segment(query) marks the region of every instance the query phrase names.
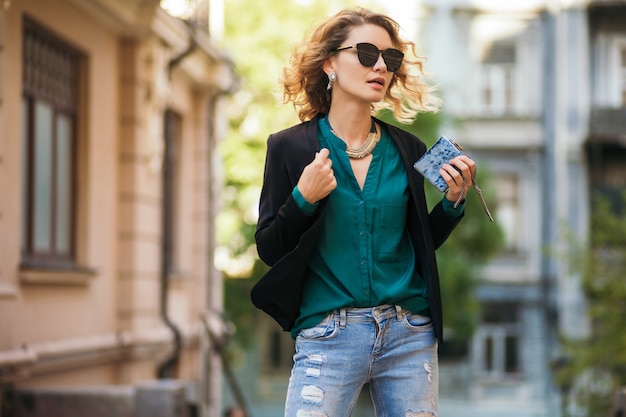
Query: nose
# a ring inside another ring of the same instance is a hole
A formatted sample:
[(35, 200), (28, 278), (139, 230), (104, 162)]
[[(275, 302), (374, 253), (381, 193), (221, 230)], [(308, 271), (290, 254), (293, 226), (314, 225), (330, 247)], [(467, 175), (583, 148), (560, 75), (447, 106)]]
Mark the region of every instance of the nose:
[(379, 69), (384, 69), (386, 72), (387, 68), (387, 67), (382, 56), (382, 51), (379, 51), (378, 54), (378, 58), (373, 68), (375, 71)]

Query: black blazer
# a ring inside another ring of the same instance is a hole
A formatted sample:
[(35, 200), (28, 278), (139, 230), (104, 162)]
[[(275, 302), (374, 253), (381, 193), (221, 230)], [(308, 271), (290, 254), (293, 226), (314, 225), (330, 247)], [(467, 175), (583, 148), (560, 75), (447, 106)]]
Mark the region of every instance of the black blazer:
[[(259, 217), (255, 237), (259, 256), (271, 269), (252, 287), (251, 296), (253, 304), (276, 320), (285, 331), (290, 331), (298, 317), (303, 285), (307, 271), (307, 266), (320, 230), (320, 225), (325, 213), (326, 199), (321, 201), (314, 216), (305, 216), (297, 205), (291, 194), (305, 166), (312, 162), (319, 148), (317, 118), (271, 135), (268, 140), (264, 179), (259, 206)], [(436, 335), (441, 341), (443, 332), (440, 287), (435, 255), (435, 250), (443, 244), (462, 217), (453, 220), (444, 212), (441, 201), (428, 213), (424, 191), (424, 178), (414, 170), (413, 165), (426, 150), (426, 145), (412, 134), (377, 119), (378, 124), (384, 125), (399, 150), (405, 165), (411, 197), (408, 202), (406, 226), (414, 246), (417, 272), (425, 279), (429, 297), (431, 314)]]

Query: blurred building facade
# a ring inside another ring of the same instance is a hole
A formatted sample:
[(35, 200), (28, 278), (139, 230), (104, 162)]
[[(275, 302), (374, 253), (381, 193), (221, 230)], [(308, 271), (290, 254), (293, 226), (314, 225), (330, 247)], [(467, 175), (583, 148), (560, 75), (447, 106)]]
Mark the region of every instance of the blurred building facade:
[(454, 121), (450, 133), (490, 170), (491, 190), (496, 196), (495, 217), (505, 233), (505, 248), (487, 267), (477, 295), (484, 310), (465, 361), (442, 360), (442, 416), (555, 416), (563, 413), (559, 387), (554, 384), (553, 369), (562, 359), (559, 349), (559, 337), (577, 338), (586, 336), (589, 328), (584, 298), (576, 272), (572, 272), (563, 258), (570, 234), (583, 243), (587, 237), (592, 198), (599, 194), (617, 200), (626, 182), (626, 1), (580, 1), (470, 2), (452, 1), (425, 2), (417, 11), (419, 33), (430, 67), (439, 80)]
[(214, 231), (212, 222), (218, 209), (219, 161), (214, 151), (224, 129), (222, 97), (238, 85), (231, 62), (210, 38), (207, 28), (209, 1), (196, 1), (195, 15), (184, 20), (171, 16), (159, 7), (159, 0), (25, 0), (0, 2), (0, 382), (3, 411), (18, 407), (10, 402), (16, 391), (52, 388), (131, 386), (154, 380), (185, 380), (194, 385), (204, 415), (220, 415), (220, 358), (212, 356), (206, 328), (215, 327), (206, 312), (222, 308), (221, 275), (213, 268)]
[[(483, 308), (478, 327), (465, 353), (455, 356), (442, 356), (440, 364), (440, 417), (553, 417), (562, 415), (561, 394), (553, 379), (553, 368), (560, 362), (559, 336), (584, 337), (588, 330), (584, 299), (577, 276), (569, 271), (558, 254), (565, 244), (564, 225), (582, 242), (587, 236), (592, 197), (598, 193), (614, 197), (626, 187), (626, 1), (535, 0), (523, 1), (422, 0), (413, 2), (383, 3), (406, 30), (405, 36), (415, 41), (421, 54), (428, 57), (426, 67), (443, 94), (450, 123), (443, 128), (446, 135), (457, 140), (490, 174), (489, 192), (495, 194), (493, 215), (505, 234), (505, 246), (484, 270), (484, 278), (476, 293), (467, 297), (478, 297)], [(245, 365), (247, 372), (262, 376), (258, 381), (247, 378), (247, 388), (258, 407), (255, 417), (280, 415), (291, 364), (292, 342), (269, 319), (259, 330), (259, 356)], [(357, 405), (355, 417), (373, 415), (368, 398)]]
[(565, 223), (578, 236), (585, 236), (589, 205), (588, 178), (584, 149), (589, 101), (588, 41), (585, 4), (572, 4), (566, 8), (557, 2), (506, 2), (490, 3), (449, 1), (442, 3), (428, 2), (420, 12), (420, 31), (432, 70), (441, 81), (448, 108), (455, 122), (451, 132), (478, 161), (490, 171), (490, 192), (495, 193), (494, 217), (505, 233), (505, 246), (485, 269), (483, 279), (476, 293), (482, 307), (479, 323), (465, 358), (443, 358), (441, 382), (442, 416), (466, 415), (475, 416), (559, 416), (558, 388), (553, 384), (551, 368), (559, 356), (558, 335), (585, 334), (585, 312), (583, 298), (576, 281), (554, 255), (561, 247)]

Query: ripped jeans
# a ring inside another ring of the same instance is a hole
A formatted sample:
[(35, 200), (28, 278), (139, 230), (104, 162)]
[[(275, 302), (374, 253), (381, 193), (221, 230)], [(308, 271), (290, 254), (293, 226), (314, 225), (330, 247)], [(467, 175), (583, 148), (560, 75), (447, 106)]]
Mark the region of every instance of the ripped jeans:
[(285, 417), (350, 417), (360, 392), (365, 383), (370, 382), (370, 392), (377, 417), (430, 417), (438, 415), (438, 369), (437, 342), (430, 318), (413, 314), (392, 304), (371, 308), (351, 308), (336, 310), (315, 327), (302, 330), (296, 338), (296, 351), (286, 399)]

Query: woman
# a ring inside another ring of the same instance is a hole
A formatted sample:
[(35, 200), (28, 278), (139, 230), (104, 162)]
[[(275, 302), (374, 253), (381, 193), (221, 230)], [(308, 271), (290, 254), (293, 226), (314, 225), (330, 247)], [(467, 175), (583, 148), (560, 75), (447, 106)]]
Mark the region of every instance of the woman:
[(369, 383), (377, 417), (437, 415), (438, 395), (437, 341), (442, 339), (441, 302), (435, 252), (462, 218), (465, 204), (454, 204), (469, 185), (477, 167), (467, 155), (455, 158), (440, 171), (449, 188), (442, 200), (428, 213), (424, 192), (424, 179), (411, 167), (427, 149), (423, 142), (411, 134), (374, 118), (373, 112), (383, 106), (391, 107), (397, 119), (407, 120), (418, 111), (436, 111), (437, 100), (420, 78), (423, 64), (414, 52), (414, 43), (399, 38), (399, 25), (388, 17), (365, 9), (343, 10), (319, 26), (307, 42), (294, 50), (290, 66), (283, 73), (284, 98), (297, 106), (302, 123), (269, 136), (256, 237), (258, 254), (271, 268), (252, 290), (253, 303), (273, 317), (296, 341), (296, 352), (286, 400), (285, 416), (349, 416), (364, 384)]

